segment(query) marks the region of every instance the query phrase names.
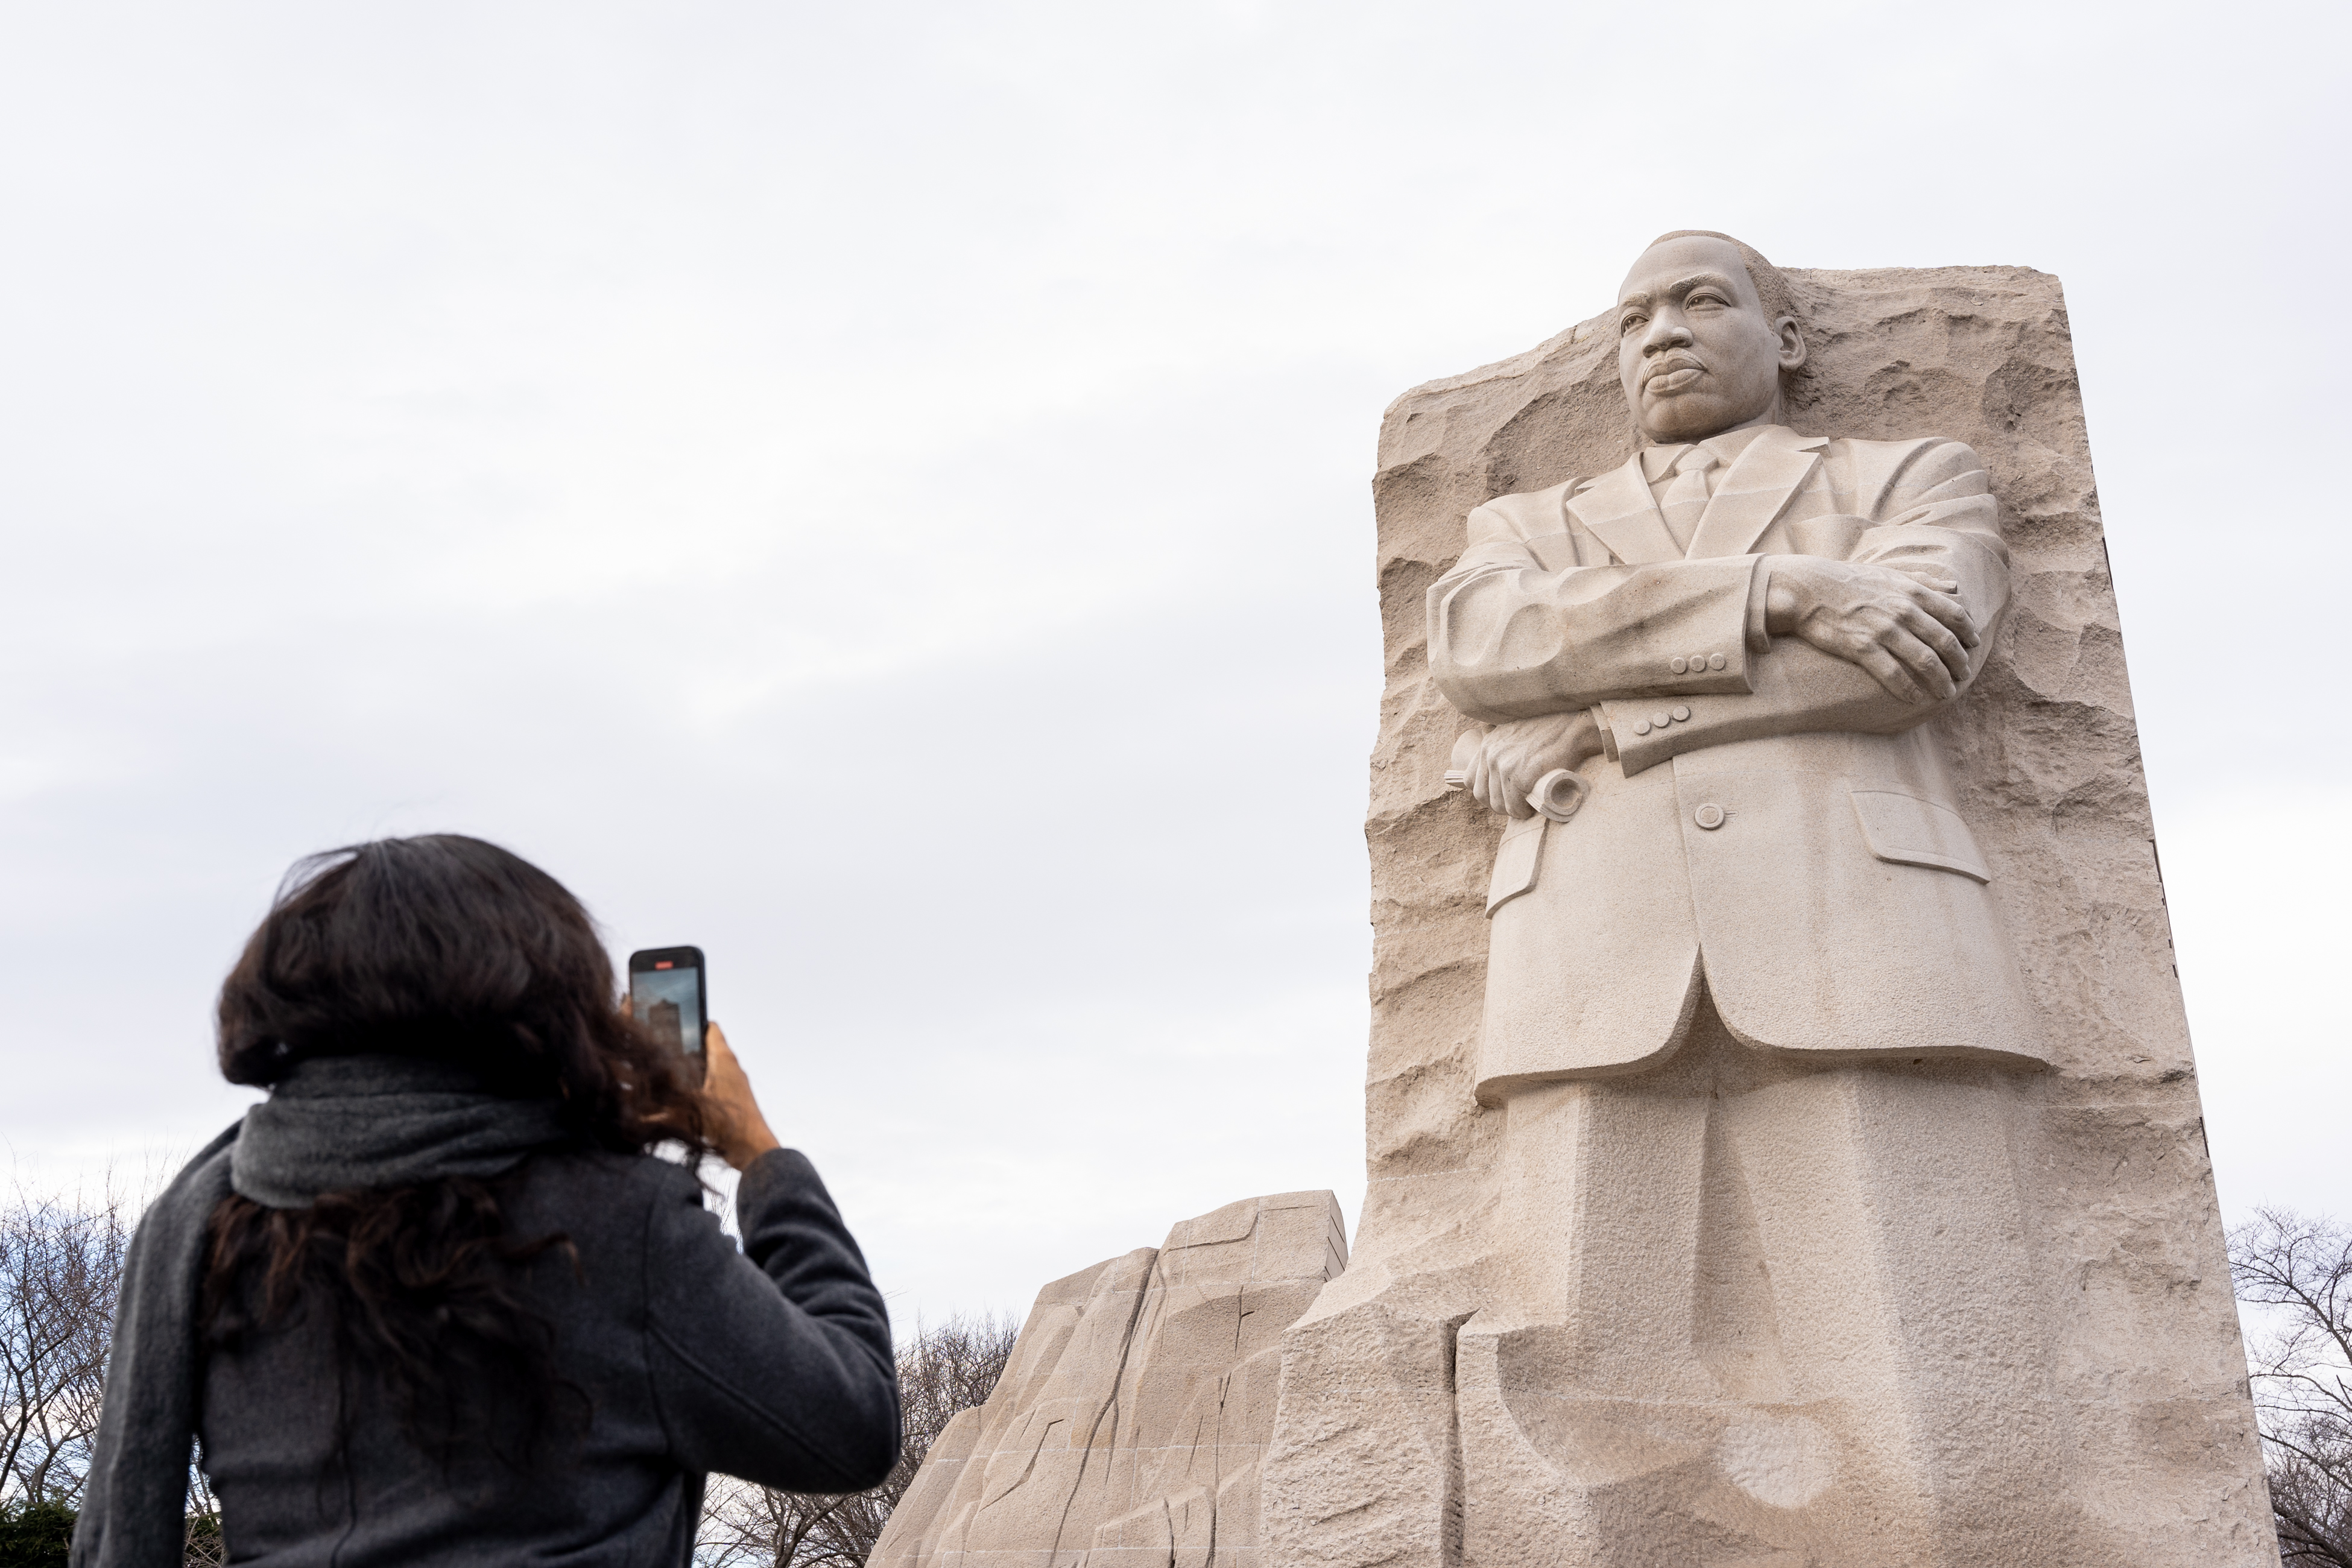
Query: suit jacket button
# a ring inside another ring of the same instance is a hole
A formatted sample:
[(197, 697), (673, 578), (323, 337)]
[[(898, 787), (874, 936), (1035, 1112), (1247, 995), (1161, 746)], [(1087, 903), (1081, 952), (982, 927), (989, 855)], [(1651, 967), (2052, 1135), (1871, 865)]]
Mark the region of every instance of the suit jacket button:
[(1726, 814), (1719, 805), (1709, 803), (1698, 806), (1695, 813), (1695, 820), (1700, 828), (1710, 830), (1718, 828), (1726, 819)]
[(1676, 656), (1668, 662), (1671, 673), (1677, 675), (1684, 674), (1688, 669), (1690, 661), (1682, 656)]

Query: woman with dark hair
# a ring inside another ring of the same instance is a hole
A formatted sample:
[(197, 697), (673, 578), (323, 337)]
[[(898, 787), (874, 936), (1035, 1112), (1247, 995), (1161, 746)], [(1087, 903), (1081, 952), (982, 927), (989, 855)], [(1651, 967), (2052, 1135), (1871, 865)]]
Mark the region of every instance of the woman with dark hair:
[[(896, 1458), (899, 1430), (894, 1354), (883, 1302), (814, 1168), (773, 1137), (721, 1032), (709, 1028), (706, 1085), (616, 1007), (614, 973), (588, 914), (558, 882), (509, 852), (474, 838), (438, 836), (373, 842), (300, 865), (226, 980), (219, 1002), (219, 1058), (226, 1077), (271, 1092), (178, 1175), (140, 1226), (126, 1272), (100, 1433), (71, 1560), (77, 1567), (174, 1568), (181, 1563), (191, 1447), (199, 1436), (230, 1562), (276, 1564), (686, 1563), (692, 1548), (705, 1473), (718, 1469), (785, 1490), (842, 1493), (878, 1484)], [(740, 1253), (704, 1206), (695, 1167), (713, 1152), (739, 1170)], [(684, 1150), (688, 1164), (653, 1155), (665, 1143)]]

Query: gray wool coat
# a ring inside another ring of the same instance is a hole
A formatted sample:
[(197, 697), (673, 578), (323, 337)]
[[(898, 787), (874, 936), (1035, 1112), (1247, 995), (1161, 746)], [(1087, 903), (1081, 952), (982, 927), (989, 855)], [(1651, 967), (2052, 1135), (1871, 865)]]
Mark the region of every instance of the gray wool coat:
[(536, 1473), (522, 1473), (479, 1452), (446, 1469), (409, 1443), (383, 1390), (338, 1363), (331, 1331), (310, 1312), (206, 1356), (201, 1381), (202, 1464), (217, 1494), (230, 1561), (286, 1568), (559, 1563), (572, 1568), (687, 1563), (707, 1471), (719, 1470), (790, 1491), (849, 1492), (879, 1483), (898, 1456), (899, 1423), (894, 1355), (885, 1305), (814, 1169), (799, 1152), (779, 1149), (751, 1163), (737, 1193), (741, 1252), (702, 1205), (700, 1185), (682, 1168), (650, 1157), (549, 1152), (530, 1160), (506, 1205), (510, 1236), (567, 1233), (579, 1264), (551, 1249), (525, 1267), (525, 1296), (553, 1326), (556, 1363), (593, 1407), (584, 1437)]

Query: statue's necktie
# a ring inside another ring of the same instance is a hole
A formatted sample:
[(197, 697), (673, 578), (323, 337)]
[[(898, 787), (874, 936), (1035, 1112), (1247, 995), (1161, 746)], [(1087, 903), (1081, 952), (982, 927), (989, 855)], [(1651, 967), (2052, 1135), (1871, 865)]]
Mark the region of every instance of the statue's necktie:
[(1687, 552), (1709, 499), (1707, 474), (1716, 465), (1716, 458), (1703, 446), (1694, 446), (1677, 461), (1675, 475), (1660, 503), (1665, 522), (1678, 547)]

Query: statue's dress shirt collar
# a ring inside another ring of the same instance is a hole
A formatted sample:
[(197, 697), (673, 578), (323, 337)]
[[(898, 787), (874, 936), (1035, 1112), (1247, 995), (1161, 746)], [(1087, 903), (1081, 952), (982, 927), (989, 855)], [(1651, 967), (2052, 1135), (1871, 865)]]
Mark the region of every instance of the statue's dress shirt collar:
[[(1726, 468), (1757, 438), (1772, 426), (1758, 426), (1726, 432), (1708, 437), (1701, 443), (1714, 458), (1718, 468)], [(1688, 443), (1645, 447), (1639, 454), (1645, 480), (1654, 487), (1663, 482), (1671, 473), (1675, 464), (1689, 448)]]

